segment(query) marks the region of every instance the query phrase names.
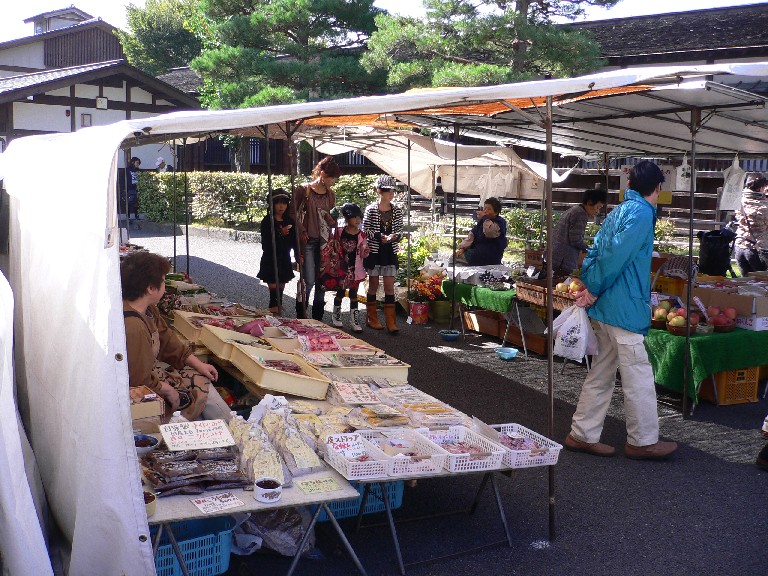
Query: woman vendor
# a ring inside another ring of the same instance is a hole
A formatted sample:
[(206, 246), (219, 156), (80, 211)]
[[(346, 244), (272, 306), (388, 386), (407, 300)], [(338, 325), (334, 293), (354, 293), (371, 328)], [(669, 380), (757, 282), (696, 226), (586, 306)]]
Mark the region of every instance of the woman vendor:
[(176, 411), (181, 411), (181, 415), (189, 421), (197, 419), (202, 415), (206, 419), (229, 419), (229, 409), (211, 383), (219, 378), (215, 367), (202, 361), (192, 354), (192, 345), (183, 343), (170, 329), (159, 313), (157, 305), (165, 292), (165, 276), (172, 267), (165, 257), (146, 252), (138, 252), (125, 257), (121, 264), (121, 279), (126, 336), (127, 356), (130, 387), (145, 385), (163, 398), (166, 404), (165, 421)]
[(553, 274), (567, 276), (580, 267), (588, 248), (584, 238), (586, 227), (589, 219), (593, 218), (603, 207), (607, 200), (607, 191), (603, 189), (590, 189), (583, 192), (581, 203), (568, 209), (558, 222), (553, 235)]
[(478, 221), (466, 239), (462, 241), (456, 253), (457, 257), (464, 257), (469, 264), (474, 266), (493, 265), (501, 264), (503, 253), (507, 245), (506, 231), (507, 227), (505, 219), (500, 216), (501, 204), (498, 199), (491, 197), (484, 201), (483, 210), (477, 213)]

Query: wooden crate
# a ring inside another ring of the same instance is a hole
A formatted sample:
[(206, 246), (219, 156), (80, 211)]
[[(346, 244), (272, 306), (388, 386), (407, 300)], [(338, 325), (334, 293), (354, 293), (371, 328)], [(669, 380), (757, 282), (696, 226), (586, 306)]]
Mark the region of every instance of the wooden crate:
[[(714, 375), (718, 398), (718, 405), (728, 405), (748, 403), (757, 401), (759, 370), (758, 366), (741, 369), (717, 372)], [(701, 385), (699, 393), (700, 398), (715, 403), (711, 379), (707, 378)]]
[[(522, 301), (541, 306), (546, 306), (546, 294), (547, 296), (546, 279), (538, 280), (517, 281), (515, 287), (517, 298)], [(553, 292), (553, 309), (561, 311), (575, 304), (575, 297), (568, 293)], [(553, 288), (561, 279), (553, 279)]]
[[(547, 356), (547, 339), (546, 335), (536, 334), (525, 331), (525, 343), (528, 351), (544, 356)], [(520, 348), (521, 352), (523, 344), (519, 327), (513, 323), (511, 323), (506, 337), (506, 341), (511, 343)], [(506, 321), (501, 329), (500, 339), (504, 337), (504, 331), (506, 328)]]
[(506, 326), (506, 322), (500, 313), (487, 310), (479, 309), (477, 310), (466, 310), (463, 312), (464, 316), (464, 322), (467, 329), (489, 335), (495, 337), (501, 337)]

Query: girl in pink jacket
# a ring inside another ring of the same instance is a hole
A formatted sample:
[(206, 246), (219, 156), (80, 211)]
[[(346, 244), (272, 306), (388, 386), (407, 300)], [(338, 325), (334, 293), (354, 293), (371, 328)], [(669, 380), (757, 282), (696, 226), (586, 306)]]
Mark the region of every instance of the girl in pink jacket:
[[(348, 265), (347, 274), (343, 283), (347, 290), (350, 301), (351, 329), (355, 332), (362, 332), (358, 307), (358, 287), (360, 282), (366, 278), (366, 272), (362, 259), (368, 256), (369, 250), (365, 232), (360, 229), (363, 215), (359, 206), (353, 203), (345, 203), (341, 209), (341, 213), (347, 225), (342, 229), (340, 241), (342, 254)], [(334, 326), (341, 327), (343, 324), (341, 318), (341, 304), (345, 294), (345, 288), (338, 289), (335, 296), (332, 320)]]

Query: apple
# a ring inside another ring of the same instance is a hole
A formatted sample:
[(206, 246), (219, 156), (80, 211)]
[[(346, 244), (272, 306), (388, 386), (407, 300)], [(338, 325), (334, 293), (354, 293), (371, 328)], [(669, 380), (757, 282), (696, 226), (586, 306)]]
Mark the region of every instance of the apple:
[(686, 318), (688, 314), (688, 310), (685, 308), (678, 308), (676, 311), (677, 316), (682, 316), (680, 317)]
[(727, 317), (727, 318), (735, 320), (737, 316), (737, 311), (735, 308), (731, 307), (726, 307), (722, 309), (721, 313)]
[(661, 307), (668, 311), (671, 309), (671, 302), (668, 300), (663, 300), (659, 302), (659, 307)]
[(685, 326), (686, 322), (686, 321), (685, 317), (681, 316), (675, 316), (669, 322), (669, 326), (681, 327)]
[(670, 321), (677, 316), (676, 312), (674, 310), (676, 309), (674, 309), (668, 313), (667, 315), (667, 319), (668, 323)]
[(698, 313), (694, 312), (691, 312), (688, 317), (691, 326), (697, 326), (700, 320)]
[(722, 314), (720, 314), (710, 318), (710, 323), (716, 326), (723, 326), (733, 324), (734, 320), (729, 318)]
[(707, 308), (707, 316), (711, 318), (711, 317), (718, 316), (720, 313), (720, 308), (715, 306), (711, 306)]
[(558, 292), (565, 293), (563, 292), (568, 292), (568, 285), (565, 285), (567, 284), (561, 282), (556, 284), (555, 289)]
[(572, 280), (569, 286), (568, 287), (568, 291), (572, 293), (578, 292), (582, 290), (583, 286), (581, 282), (577, 280)]
[(653, 319), (656, 320), (665, 320), (667, 316), (667, 312), (663, 307), (659, 306), (659, 307), (655, 308), (653, 312)]

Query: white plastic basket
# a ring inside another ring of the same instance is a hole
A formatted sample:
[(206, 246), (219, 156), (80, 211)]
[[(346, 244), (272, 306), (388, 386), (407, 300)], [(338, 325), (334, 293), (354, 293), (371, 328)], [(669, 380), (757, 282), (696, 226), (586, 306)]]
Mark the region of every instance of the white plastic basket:
[(451, 472), (479, 471), (496, 469), (501, 467), (504, 451), (503, 447), (479, 434), (463, 426), (453, 426), (446, 430), (438, 430), (422, 432), (429, 440), (440, 446), (443, 442), (467, 442), (479, 447), (487, 453), (487, 455), (475, 456), (468, 454), (454, 454), (440, 448), (446, 455), (445, 468)]
[(391, 456), (390, 475), (395, 477), (400, 476), (424, 474), (431, 474), (441, 471), (449, 454), (425, 436), (412, 429), (399, 429), (393, 430), (359, 431), (365, 439), (375, 443), (372, 437), (384, 433), (387, 437), (407, 440), (411, 443), (417, 453), (429, 456), (416, 459), (411, 457), (401, 456)]
[(499, 443), (504, 450), (503, 465), (513, 468), (522, 468), (553, 465), (557, 463), (562, 446), (544, 436), (516, 423), (490, 425), (501, 434), (517, 435), (534, 440), (542, 448), (538, 450), (513, 450)]
[(392, 459), (363, 437), (362, 441), (367, 453), (373, 458), (371, 460), (363, 461), (350, 461), (337, 451), (327, 444), (324, 457), (327, 462), (348, 480), (370, 479), (381, 478), (388, 476), (390, 472)]

